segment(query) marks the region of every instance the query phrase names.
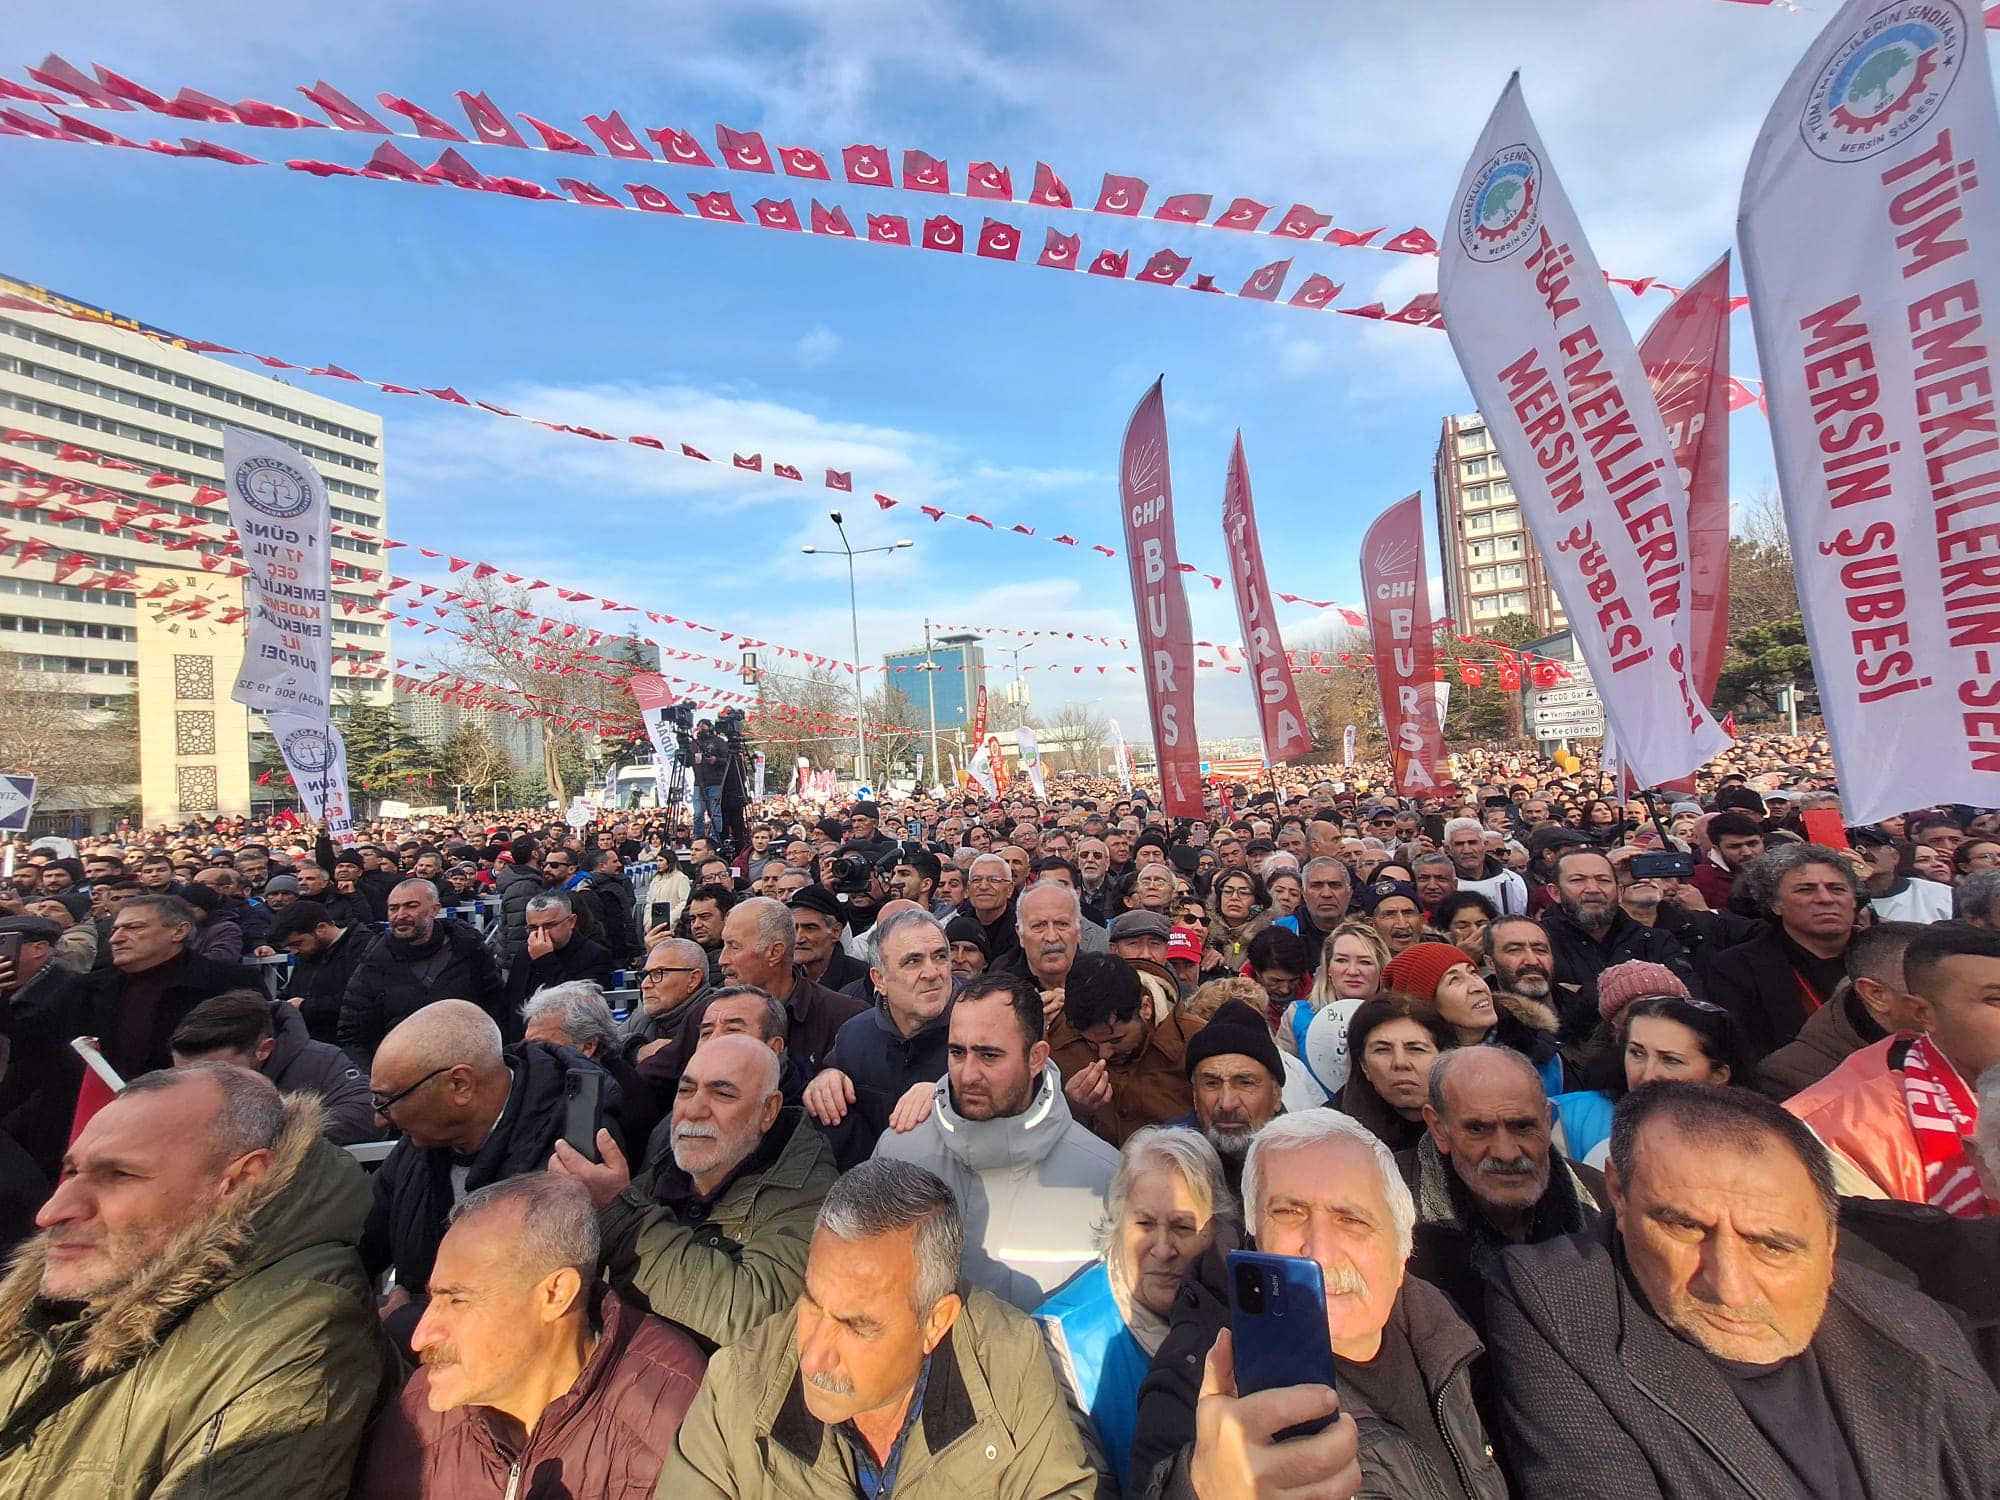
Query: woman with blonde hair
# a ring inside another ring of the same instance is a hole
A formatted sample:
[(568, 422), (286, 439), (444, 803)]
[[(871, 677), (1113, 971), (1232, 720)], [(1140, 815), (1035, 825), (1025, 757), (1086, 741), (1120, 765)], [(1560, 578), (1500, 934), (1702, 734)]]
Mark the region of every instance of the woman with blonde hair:
[(1058, 1372), (1077, 1407), (1089, 1414), (1121, 1490), (1125, 1489), (1140, 1386), (1164, 1338), (1182, 1274), (1220, 1237), (1231, 1247), (1238, 1242), (1239, 1210), (1214, 1147), (1196, 1130), (1154, 1126), (1140, 1129), (1126, 1140), (1108, 1196), (1109, 1216), (1102, 1235), (1100, 1259), (1071, 1276), (1036, 1312)]
[(1347, 1026), (1359, 1004), (1382, 991), (1382, 974), (1390, 959), (1386, 944), (1370, 923), (1353, 918), (1339, 923), (1325, 938), (1310, 997), (1292, 1006), (1279, 1030), (1279, 1047), (1296, 1054), (1328, 1095), (1337, 1095), (1348, 1075)]

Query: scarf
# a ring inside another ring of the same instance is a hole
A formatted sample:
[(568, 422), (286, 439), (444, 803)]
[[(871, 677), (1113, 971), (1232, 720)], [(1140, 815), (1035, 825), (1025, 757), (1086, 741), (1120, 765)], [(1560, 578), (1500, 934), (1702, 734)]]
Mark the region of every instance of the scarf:
[(1923, 1167), (1928, 1203), (1959, 1218), (1980, 1219), (1993, 1212), (1966, 1149), (1966, 1142), (1976, 1131), (1979, 1109), (1977, 1099), (1958, 1072), (1926, 1035), (1913, 1038), (1904, 1054), (1902, 1069), (1905, 1101)]

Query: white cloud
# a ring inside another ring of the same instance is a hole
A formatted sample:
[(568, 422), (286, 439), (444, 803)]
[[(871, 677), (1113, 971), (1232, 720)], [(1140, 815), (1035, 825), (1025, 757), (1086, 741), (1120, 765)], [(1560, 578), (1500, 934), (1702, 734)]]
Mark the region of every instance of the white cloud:
[(795, 342), (794, 351), (800, 365), (808, 369), (816, 368), (829, 362), (840, 350), (843, 344), (840, 335), (822, 323), (817, 323)]

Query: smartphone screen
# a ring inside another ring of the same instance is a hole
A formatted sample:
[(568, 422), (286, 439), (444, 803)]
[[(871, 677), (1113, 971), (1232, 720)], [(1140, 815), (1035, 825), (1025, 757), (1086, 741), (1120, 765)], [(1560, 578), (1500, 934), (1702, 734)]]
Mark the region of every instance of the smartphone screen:
[[(1237, 1395), (1296, 1385), (1336, 1386), (1336, 1373), (1327, 1324), (1324, 1281), (1320, 1265), (1310, 1258), (1232, 1250), (1227, 1257)], [(1327, 1418), (1278, 1431), (1275, 1436), (1282, 1439), (1320, 1432), (1332, 1419)]]
[(16, 932), (0, 934), (0, 961), (4, 961), (11, 970), (18, 971), (23, 940), (22, 934)]
[(603, 1123), (601, 1095), (604, 1073), (594, 1068), (573, 1068), (566, 1071), (564, 1140), (589, 1162), (596, 1163), (601, 1160), (596, 1143), (596, 1136)]

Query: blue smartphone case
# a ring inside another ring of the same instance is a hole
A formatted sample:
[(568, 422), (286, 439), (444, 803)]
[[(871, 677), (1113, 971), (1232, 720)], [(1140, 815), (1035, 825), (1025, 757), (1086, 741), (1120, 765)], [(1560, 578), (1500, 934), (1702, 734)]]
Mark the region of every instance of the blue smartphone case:
[[(1232, 1250), (1227, 1261), (1237, 1395), (1296, 1385), (1338, 1386), (1327, 1325), (1324, 1282), (1320, 1266), (1311, 1258)], [(1308, 1434), (1324, 1429), (1330, 1418), (1280, 1431), (1279, 1439)]]

